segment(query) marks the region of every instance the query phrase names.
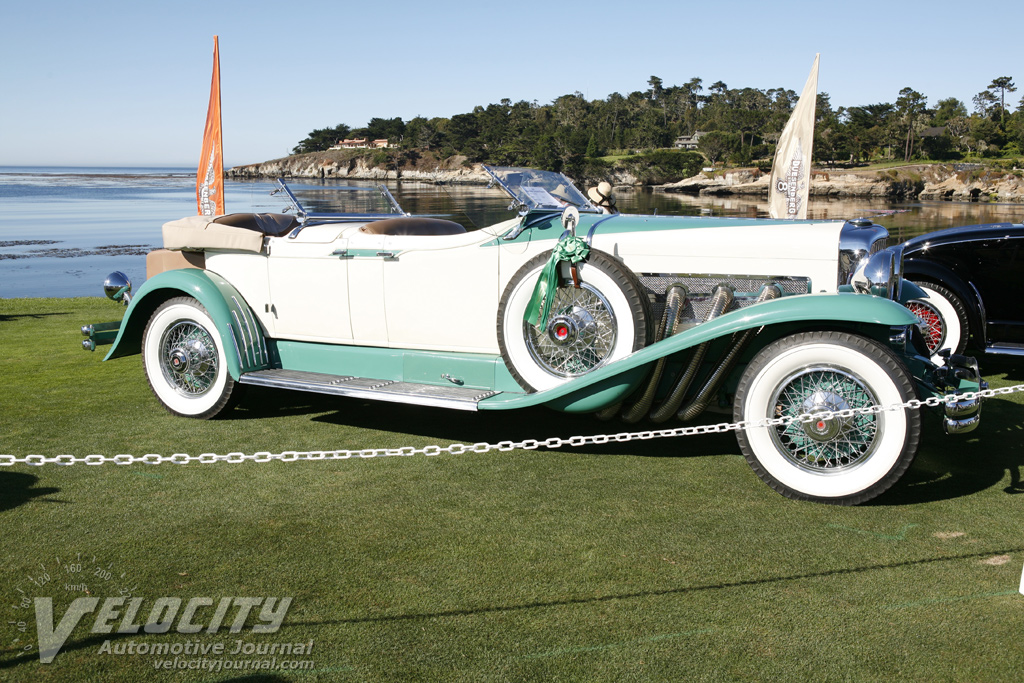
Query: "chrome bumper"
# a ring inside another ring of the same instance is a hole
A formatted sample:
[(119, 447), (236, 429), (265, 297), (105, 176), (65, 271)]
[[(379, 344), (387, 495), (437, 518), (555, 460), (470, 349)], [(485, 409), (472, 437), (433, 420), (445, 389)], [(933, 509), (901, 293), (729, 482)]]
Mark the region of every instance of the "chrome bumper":
[(87, 351), (94, 351), (97, 345), (111, 344), (115, 340), (120, 329), (121, 321), (116, 322), (102, 323), (82, 326), (81, 331), (82, 335), (88, 338), (82, 342), (82, 348)]
[[(981, 378), (976, 358), (955, 354), (946, 358), (942, 373), (945, 384), (952, 389), (946, 395), (952, 395), (988, 389), (988, 383)], [(980, 423), (980, 411), (984, 397), (976, 397), (948, 402), (944, 404), (944, 415), (943, 424), (944, 432), (949, 435), (965, 434), (975, 430)]]

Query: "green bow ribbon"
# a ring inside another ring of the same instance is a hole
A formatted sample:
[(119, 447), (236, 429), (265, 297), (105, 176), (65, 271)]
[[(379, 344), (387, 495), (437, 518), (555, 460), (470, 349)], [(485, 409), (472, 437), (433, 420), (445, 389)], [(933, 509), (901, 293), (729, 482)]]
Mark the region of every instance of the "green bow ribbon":
[(584, 239), (576, 236), (571, 236), (556, 244), (548, 261), (542, 271), (526, 309), (524, 319), (531, 324), (543, 330), (547, 325), (555, 291), (558, 285), (558, 264), (562, 261), (567, 261), (572, 264), (580, 262), (589, 255), (589, 246)]

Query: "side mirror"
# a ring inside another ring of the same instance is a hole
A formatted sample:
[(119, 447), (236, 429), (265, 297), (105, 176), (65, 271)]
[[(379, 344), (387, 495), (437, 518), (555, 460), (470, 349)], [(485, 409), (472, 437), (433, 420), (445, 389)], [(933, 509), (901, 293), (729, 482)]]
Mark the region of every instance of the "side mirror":
[(114, 301), (120, 301), (126, 306), (130, 303), (132, 286), (130, 281), (126, 275), (120, 271), (116, 271), (109, 274), (105, 280), (103, 286), (104, 292), (107, 297)]

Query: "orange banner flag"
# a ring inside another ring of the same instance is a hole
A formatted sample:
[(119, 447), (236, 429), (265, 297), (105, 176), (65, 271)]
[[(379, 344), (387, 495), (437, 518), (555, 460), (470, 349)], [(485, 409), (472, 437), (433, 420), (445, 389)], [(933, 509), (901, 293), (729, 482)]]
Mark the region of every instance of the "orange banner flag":
[(214, 35), (213, 72), (209, 103), (200, 162), (198, 168), (196, 189), (199, 215), (222, 215), (226, 212), (224, 206), (223, 155), (221, 115), (220, 80), (218, 37)]

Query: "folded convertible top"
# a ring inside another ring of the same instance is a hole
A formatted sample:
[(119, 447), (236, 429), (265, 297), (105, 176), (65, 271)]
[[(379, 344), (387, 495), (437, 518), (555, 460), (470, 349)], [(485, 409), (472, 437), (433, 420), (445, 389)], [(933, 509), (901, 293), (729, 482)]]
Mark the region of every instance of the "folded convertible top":
[(213, 217), (198, 215), (191, 216), (168, 222), (163, 225), (164, 248), (172, 250), (202, 251), (206, 249), (221, 249), (260, 252), (264, 235), (278, 236), (283, 235), (299, 225), (296, 218), (287, 214), (264, 213), (259, 214), (247, 213), (239, 213)]

